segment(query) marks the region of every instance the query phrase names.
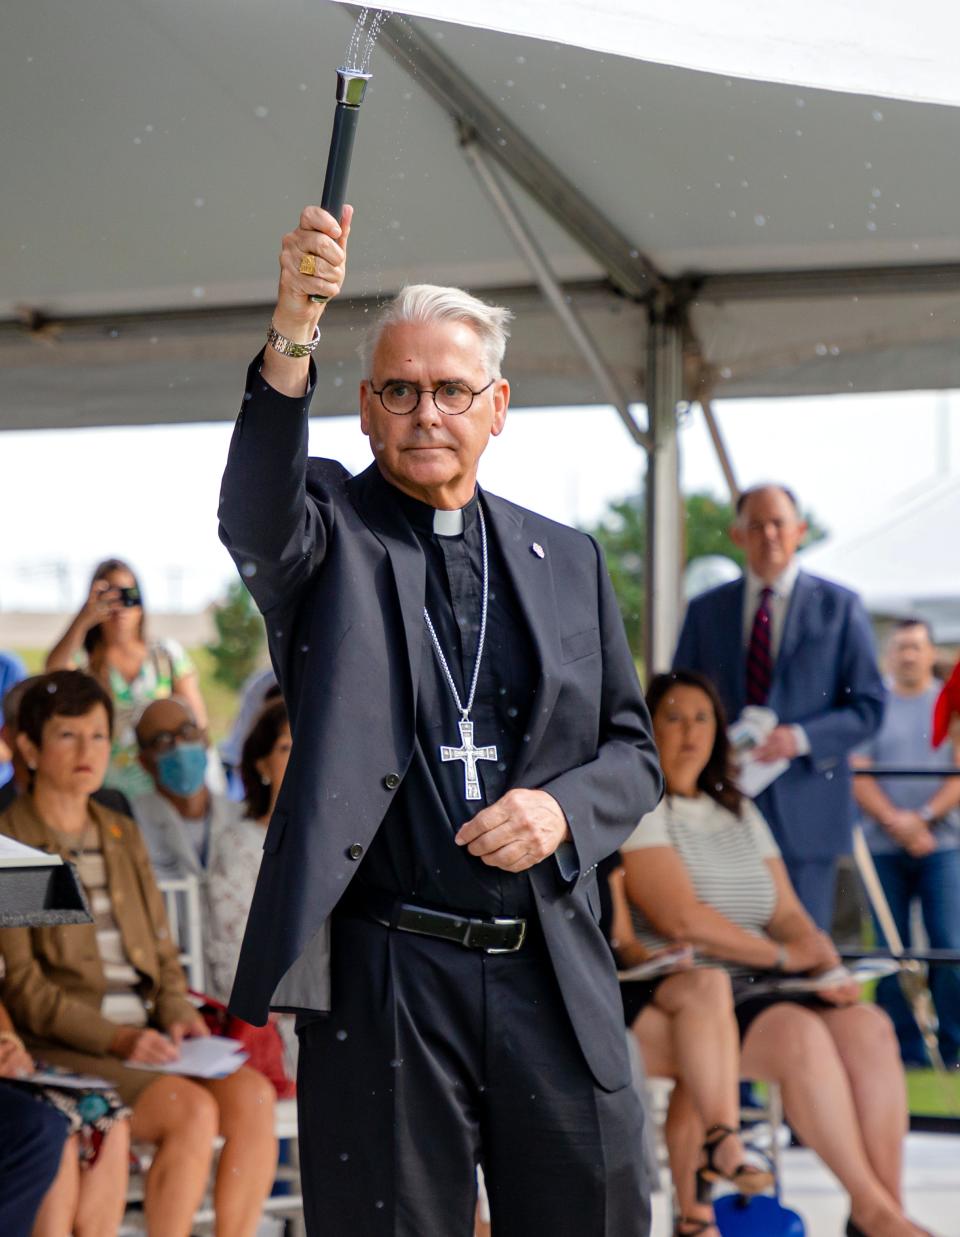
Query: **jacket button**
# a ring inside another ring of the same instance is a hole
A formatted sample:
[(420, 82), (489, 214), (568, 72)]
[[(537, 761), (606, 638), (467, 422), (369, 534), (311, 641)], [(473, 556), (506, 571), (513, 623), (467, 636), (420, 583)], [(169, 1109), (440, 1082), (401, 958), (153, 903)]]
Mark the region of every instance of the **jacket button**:
[(357, 861), (364, 855), (364, 849), (362, 845), (358, 843), (353, 843), (348, 847), (347, 854), (350, 860)]
[(401, 779), (399, 774), (391, 772), (386, 775), (383, 779), (383, 784), (386, 789), (392, 790), (399, 786)]

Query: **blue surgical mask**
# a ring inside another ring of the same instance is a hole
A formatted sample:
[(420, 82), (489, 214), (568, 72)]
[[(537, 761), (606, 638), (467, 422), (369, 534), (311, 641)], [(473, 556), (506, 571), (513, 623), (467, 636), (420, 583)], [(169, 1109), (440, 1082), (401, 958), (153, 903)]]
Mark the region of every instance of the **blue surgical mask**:
[(187, 798), (198, 792), (203, 787), (207, 763), (207, 753), (203, 744), (197, 743), (179, 744), (156, 758), (156, 775), (159, 786), (170, 793), (179, 797)]

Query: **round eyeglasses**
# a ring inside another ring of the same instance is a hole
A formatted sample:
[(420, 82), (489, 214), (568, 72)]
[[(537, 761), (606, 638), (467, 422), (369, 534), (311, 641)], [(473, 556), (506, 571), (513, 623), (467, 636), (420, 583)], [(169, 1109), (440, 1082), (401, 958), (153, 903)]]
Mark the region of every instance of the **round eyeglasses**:
[(429, 394), (439, 412), (447, 416), (456, 416), (468, 412), (476, 397), (484, 393), (497, 379), (491, 379), (482, 389), (474, 391), (464, 383), (453, 381), (443, 382), (433, 389), (421, 389), (407, 382), (396, 380), (387, 382), (379, 391), (371, 385), (371, 392), (378, 396), (382, 405), (387, 412), (396, 416), (410, 415), (417, 409), (423, 396)]

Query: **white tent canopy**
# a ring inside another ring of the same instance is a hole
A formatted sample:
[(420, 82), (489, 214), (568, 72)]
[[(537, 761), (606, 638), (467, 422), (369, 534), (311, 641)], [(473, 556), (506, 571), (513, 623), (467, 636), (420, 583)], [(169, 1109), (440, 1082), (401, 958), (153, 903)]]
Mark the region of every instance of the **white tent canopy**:
[[(394, 19), (374, 57), (374, 78), (362, 116), (350, 192), (360, 209), (345, 307), (327, 319), (325, 391), (317, 412), (340, 413), (354, 405), (356, 327), (367, 318), (368, 300), (412, 278), (454, 282), (511, 299), (522, 314), (510, 360), (519, 404), (610, 402), (557, 323), (508, 231), (463, 160), (453, 119), (473, 125), (479, 150), (501, 170), (523, 218), (599, 344), (626, 399), (643, 400), (649, 301), (655, 292), (684, 328), (688, 396), (705, 380), (717, 397), (960, 386), (960, 237), (957, 226), (960, 114), (952, 108), (770, 84), (655, 64), (547, 41), (428, 21), (414, 33)], [(7, 13), (0, 51), (0, 89), (10, 123), (0, 136), (5, 181), (0, 260), (0, 428), (225, 418), (234, 414), (238, 364), (257, 346), (275, 283), (275, 253), (303, 203), (318, 197), (333, 106), (333, 68), (343, 56), (353, 16), (338, 5), (175, 0), (160, 6), (105, 0), (79, 7), (34, 0)], [(609, 33), (615, 16), (635, 33), (621, 45), (634, 54), (648, 45), (653, 4), (523, 4), (510, 2), (510, 20), (547, 35), (569, 17), (568, 36), (584, 38), (584, 13)], [(750, 7), (750, 20), (728, 23), (759, 78), (775, 71), (750, 42), (785, 6)], [(669, 19), (679, 57), (713, 28), (696, 3)], [(911, 64), (922, 80), (933, 44), (921, 3), (912, 7)], [(890, 36), (893, 0), (872, 6), (863, 40)], [(452, 72), (453, 95), (434, 90), (438, 57)], [(824, 65), (843, 59), (841, 40), (821, 46)], [(502, 6), (484, 4), (488, 23), (502, 18)], [(936, 49), (946, 63), (954, 44), (945, 36)], [(943, 5), (941, 35), (956, 10)], [(858, 43), (865, 63), (876, 48)]]
[(960, 526), (960, 481), (952, 477), (933, 483), (927, 483), (900, 497), (883, 518), (846, 537), (819, 541), (802, 553), (803, 568), (842, 582), (860, 593), (872, 615), (889, 617), (922, 617), (932, 624), (936, 640), (948, 643), (960, 642), (960, 577), (957, 572), (957, 530)]
[(664, 5), (661, 0), (423, 0), (398, 6), (403, 13), (570, 44), (640, 60), (732, 76), (830, 90), (948, 104), (960, 104), (960, 86), (955, 65), (955, 49), (960, 40), (960, 10), (948, 0), (917, 0), (908, 6), (899, 0), (803, 0), (766, 0), (765, 4), (748, 5), (742, 0), (686, 0), (682, 7)]

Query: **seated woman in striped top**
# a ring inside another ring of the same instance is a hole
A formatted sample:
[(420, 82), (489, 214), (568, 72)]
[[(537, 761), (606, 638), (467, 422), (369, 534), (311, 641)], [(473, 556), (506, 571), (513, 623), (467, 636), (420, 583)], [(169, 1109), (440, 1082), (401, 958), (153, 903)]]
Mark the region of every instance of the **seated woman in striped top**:
[[(715, 688), (702, 676), (682, 670), (654, 678), (646, 695), (668, 793), (659, 806), (643, 820), (623, 848), (625, 884), (638, 940), (649, 950), (677, 941), (692, 943), (701, 960), (711, 959), (731, 976), (740, 1035), (742, 1077), (779, 1083), (789, 1124), (835, 1174), (851, 1197), (850, 1237), (917, 1237), (926, 1231), (908, 1221), (901, 1207), (902, 1142), (908, 1128), (904, 1078), (892, 1024), (878, 1008), (858, 1003), (859, 990), (850, 983), (815, 994), (750, 993), (758, 971), (816, 975), (840, 962), (830, 939), (816, 928), (793, 891), (773, 836), (754, 805), (741, 796), (729, 775), (725, 716)], [(694, 1176), (703, 1124), (687, 1093), (681, 1088), (672, 1116), (671, 1167), (679, 1190)], [(687, 1223), (678, 1232), (717, 1237), (710, 1207), (683, 1199)], [(652, 1019), (644, 1029), (645, 1012), (638, 1025), (644, 1049), (659, 1058), (669, 1057), (672, 1046)]]
[(131, 1110), (131, 1138), (157, 1147), (146, 1181), (145, 1216), (150, 1237), (188, 1237), (207, 1182), (217, 1133), (224, 1137), (214, 1188), (217, 1237), (253, 1237), (276, 1166), (272, 1085), (246, 1066), (227, 1077), (200, 1081), (148, 1068), (175, 1064), (182, 1040), (208, 1033), (187, 995), (186, 983), (142, 837), (133, 820), (95, 804), (89, 797), (102, 783), (110, 756), (113, 702), (98, 681), (80, 671), (57, 671), (41, 677), (20, 700), (17, 743), (31, 771), (31, 785), (0, 818), (0, 831), (24, 843), (58, 853), (75, 863), (95, 921), (89, 924), (0, 930), (0, 950), (6, 967), (2, 996), (30, 1054), (45, 1063), (108, 1080)]

